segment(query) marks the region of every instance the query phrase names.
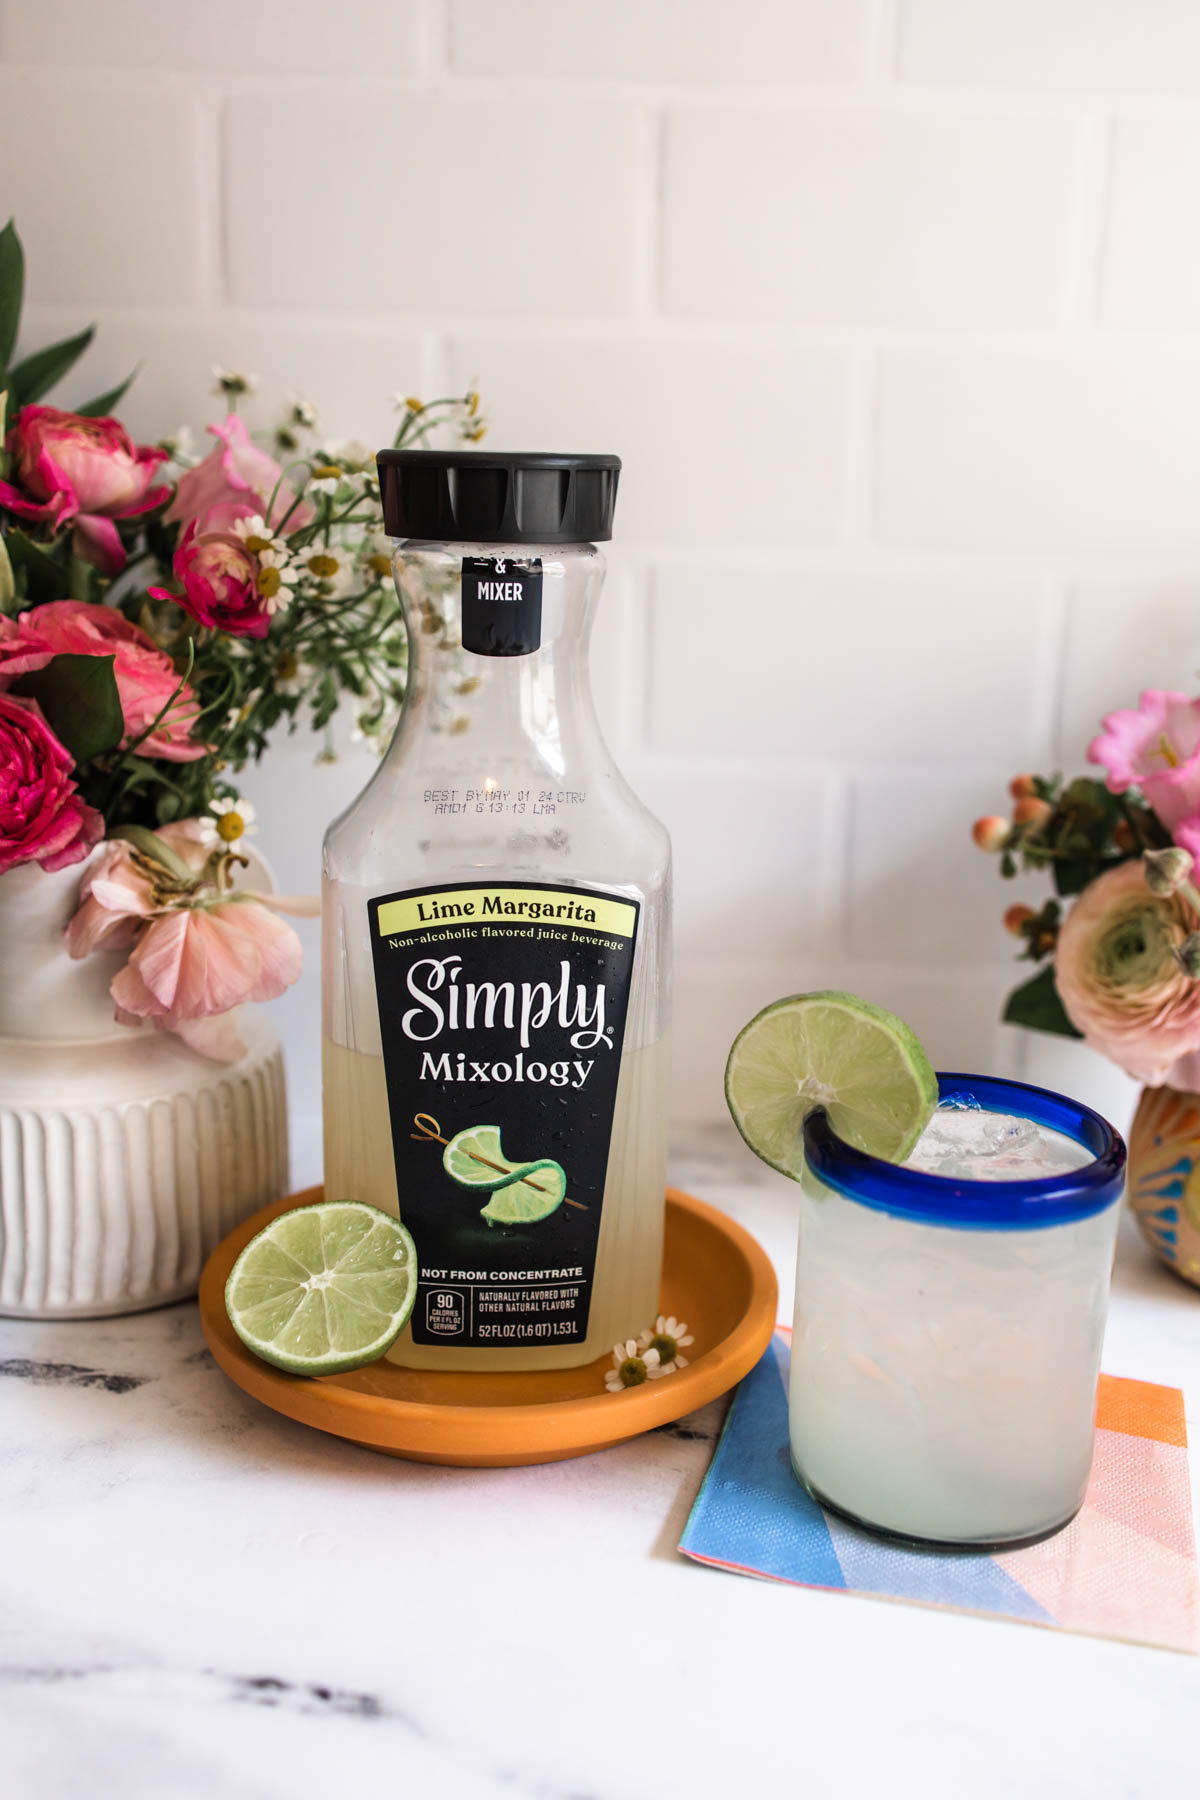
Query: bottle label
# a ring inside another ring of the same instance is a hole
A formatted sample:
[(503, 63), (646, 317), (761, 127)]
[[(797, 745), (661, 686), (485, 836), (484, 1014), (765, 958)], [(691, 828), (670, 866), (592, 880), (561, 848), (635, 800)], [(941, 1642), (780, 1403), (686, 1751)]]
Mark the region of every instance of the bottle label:
[(528, 655), (540, 648), (543, 574), (541, 559), (498, 556), (469, 556), (462, 559), (461, 588), (461, 628), (463, 649), (487, 657)]
[(369, 901), (370, 927), (401, 1217), (415, 1238), (420, 1274), (411, 1327), (415, 1343), (500, 1348), (580, 1342), (586, 1336), (640, 904), (592, 890), (533, 883), (484, 885), (479, 883), (407, 891)]

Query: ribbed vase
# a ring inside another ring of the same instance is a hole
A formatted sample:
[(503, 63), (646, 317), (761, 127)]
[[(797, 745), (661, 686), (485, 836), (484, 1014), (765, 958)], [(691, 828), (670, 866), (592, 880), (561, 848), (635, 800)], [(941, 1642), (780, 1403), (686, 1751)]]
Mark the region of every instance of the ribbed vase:
[(41, 1318), (106, 1316), (141, 1310), (195, 1293), (204, 1259), (231, 1227), (288, 1189), (287, 1116), (282, 1054), (276, 1033), (262, 1016), (247, 1008), (241, 1023), (248, 1054), (232, 1065), (205, 1059), (169, 1034), (115, 1026), (107, 988), (121, 955), (100, 955), (73, 964), (63, 948), (62, 930), (77, 902), (80, 868), (49, 875), (23, 867), (0, 877), (0, 1315)]

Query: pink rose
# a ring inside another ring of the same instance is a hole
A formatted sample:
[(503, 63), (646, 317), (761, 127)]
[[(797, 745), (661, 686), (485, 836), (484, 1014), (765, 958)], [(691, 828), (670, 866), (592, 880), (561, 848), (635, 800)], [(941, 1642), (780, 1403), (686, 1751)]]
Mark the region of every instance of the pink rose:
[(291, 511), (296, 494), (282, 479), (280, 464), (253, 444), (241, 418), (231, 412), (222, 424), (209, 425), (208, 431), (220, 441), (204, 461), (183, 475), (165, 517), (203, 533), (228, 531), (238, 519), (254, 515), (267, 516), (267, 507), (271, 505), (268, 523), (277, 528), (289, 513), (288, 528), (295, 531), (312, 522), (313, 509), (304, 502)]
[(20, 517), (58, 529), (73, 523), (76, 552), (112, 576), (122, 569), (127, 558), (113, 520), (135, 517), (161, 504), (170, 494), (169, 485), (152, 486), (155, 474), (167, 453), (155, 447), (135, 445), (122, 425), (114, 418), (93, 419), (41, 405), (27, 405), (17, 414), (7, 438), (7, 448), (12, 455), (14, 484), (0, 481), (0, 504)]
[(1200, 701), (1172, 691), (1149, 690), (1142, 693), (1138, 709), (1113, 712), (1102, 719), (1103, 730), (1088, 747), (1088, 760), (1108, 768), (1108, 790), (1120, 794), (1132, 786), (1139, 787), (1147, 802), (1169, 830), (1200, 810)]
[(259, 588), (260, 566), (241, 538), (231, 531), (198, 532), (194, 521), (187, 529), (174, 557), (174, 572), (184, 588), (181, 595), (160, 587), (147, 590), (154, 597), (175, 602), (203, 625), (239, 636), (260, 639), (266, 636), (273, 611), (269, 600)]
[[(140, 737), (161, 712), (179, 685), (179, 677), (169, 657), (155, 645), (149, 635), (110, 606), (72, 600), (46, 603), (0, 624), (0, 686), (28, 671), (40, 669), (56, 654), (114, 655), (114, 673), (126, 728), (121, 747)], [(170, 711), (139, 745), (138, 754), (176, 762), (193, 761), (207, 754), (207, 746), (191, 738), (199, 713), (198, 701), (185, 683)]]
[(72, 758), (48, 726), (35, 702), (0, 692), (0, 873), (34, 860), (45, 870), (53, 871), (82, 860), (104, 835), (104, 823), (99, 813), (80, 799), (70, 775), (74, 767)]
[(1090, 1045), (1146, 1085), (1178, 1084), (1185, 1060), (1200, 1047), (1200, 984), (1183, 970), (1176, 954), (1190, 934), (1200, 928), (1200, 921), (1179, 892), (1161, 897), (1148, 890), (1141, 859), (1126, 862), (1096, 878), (1075, 901), (1060, 930), (1054, 961), (1054, 981), (1069, 1018)]

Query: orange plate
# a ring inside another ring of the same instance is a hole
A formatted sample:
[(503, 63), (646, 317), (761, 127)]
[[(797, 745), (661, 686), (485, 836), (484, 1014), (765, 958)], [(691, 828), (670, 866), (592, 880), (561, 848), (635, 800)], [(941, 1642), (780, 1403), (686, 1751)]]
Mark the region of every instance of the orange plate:
[(514, 1466), (566, 1459), (609, 1447), (687, 1414), (728, 1391), (761, 1358), (775, 1326), (778, 1284), (768, 1258), (754, 1238), (720, 1211), (678, 1190), (668, 1189), (661, 1309), (687, 1321), (694, 1338), (685, 1370), (614, 1396), (603, 1389), (610, 1356), (571, 1370), (528, 1373), (436, 1373), (404, 1369), (384, 1359), (350, 1374), (315, 1378), (294, 1377), (256, 1358), (237, 1338), (225, 1312), (224, 1289), (235, 1259), (250, 1238), (283, 1210), (322, 1199), (317, 1186), (268, 1206), (229, 1234), (208, 1259), (200, 1283), (199, 1308), (206, 1341), (221, 1368), (244, 1392), (286, 1416), (372, 1449), (412, 1460), (463, 1466)]

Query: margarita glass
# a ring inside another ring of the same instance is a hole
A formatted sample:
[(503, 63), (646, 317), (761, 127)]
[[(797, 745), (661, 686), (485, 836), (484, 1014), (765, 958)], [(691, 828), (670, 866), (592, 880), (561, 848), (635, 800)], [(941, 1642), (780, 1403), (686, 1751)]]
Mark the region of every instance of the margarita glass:
[(941, 1074), (940, 1105), (907, 1164), (895, 1165), (855, 1150), (838, 1138), (821, 1108), (807, 1118), (790, 1391), (791, 1452), (796, 1474), (820, 1502), (873, 1529), (924, 1542), (985, 1547), (1035, 1540), (1064, 1526), (1082, 1503), (1093, 1456), (1095, 1398), (1125, 1160), (1120, 1134), (1089, 1108), (1041, 1089), (1001, 1079)]

